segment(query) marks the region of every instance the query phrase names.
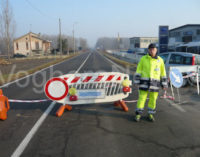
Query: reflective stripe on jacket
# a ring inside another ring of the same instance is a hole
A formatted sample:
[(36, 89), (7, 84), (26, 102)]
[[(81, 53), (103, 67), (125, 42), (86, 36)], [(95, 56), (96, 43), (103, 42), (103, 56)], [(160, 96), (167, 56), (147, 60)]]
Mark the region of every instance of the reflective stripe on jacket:
[(153, 58), (148, 54), (141, 58), (139, 64), (138, 62), (137, 68), (134, 79), (134, 83), (139, 84), (139, 89), (144, 90), (148, 90), (154, 92), (158, 92), (159, 90), (160, 84), (163, 88), (167, 88), (168, 84), (167, 85), (167, 80), (165, 66), (162, 58), (158, 56), (154, 58)]

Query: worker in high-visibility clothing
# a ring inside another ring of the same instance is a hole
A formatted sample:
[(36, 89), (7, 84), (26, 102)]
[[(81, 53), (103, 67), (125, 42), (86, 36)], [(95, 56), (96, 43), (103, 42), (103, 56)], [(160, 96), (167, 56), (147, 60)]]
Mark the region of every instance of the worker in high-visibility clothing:
[(7, 112), (10, 108), (9, 102), (7, 97), (3, 95), (2, 89), (0, 89), (0, 119), (2, 120), (6, 120), (7, 118)]
[(134, 83), (138, 85), (139, 87), (139, 98), (137, 104), (136, 111), (135, 109), (136, 114), (135, 119), (137, 122), (141, 120), (141, 115), (143, 112), (145, 104), (148, 95), (149, 93), (148, 112), (148, 117), (150, 121), (155, 121), (154, 115), (156, 111), (156, 101), (158, 96), (159, 88), (161, 85), (164, 90), (166, 90), (168, 86), (167, 80), (165, 67), (163, 59), (157, 55), (157, 49), (155, 44), (150, 44), (148, 48), (148, 54), (142, 57), (139, 62), (137, 66), (137, 69), (134, 78)]

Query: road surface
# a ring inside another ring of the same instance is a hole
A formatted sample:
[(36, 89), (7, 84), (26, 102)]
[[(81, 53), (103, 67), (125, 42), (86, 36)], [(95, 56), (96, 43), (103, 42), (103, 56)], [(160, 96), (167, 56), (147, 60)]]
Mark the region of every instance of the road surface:
[[(54, 115), (61, 104), (54, 104), (50, 101), (39, 103), (11, 103), (11, 109), (8, 114), (8, 119), (5, 121), (0, 121), (0, 157), (18, 156), (27, 157), (161, 157), (200, 157), (200, 97), (196, 95), (196, 88), (188, 87), (181, 89), (181, 100), (182, 104), (174, 103), (168, 100), (158, 99), (157, 104), (157, 114), (155, 115), (156, 121), (153, 123), (147, 120), (145, 112), (141, 122), (137, 123), (134, 120), (134, 111), (136, 103), (128, 103), (129, 112), (125, 112), (121, 109), (110, 104), (94, 105), (85, 105), (73, 106), (73, 111), (66, 111), (60, 119)], [(19, 81), (2, 88), (5, 95), (12, 99), (34, 100), (41, 99), (47, 99), (43, 91), (43, 86), (47, 80), (53, 76), (59, 76), (61, 71), (63, 74), (72, 73), (78, 70), (78, 73), (104, 71), (109, 72), (113, 71), (126, 72), (126, 70), (107, 59), (102, 55), (96, 52), (88, 52), (75, 57)], [(133, 86), (133, 91), (127, 100), (137, 100), (138, 96), (137, 88)], [(40, 125), (36, 126), (41, 119), (45, 115)], [(37, 128), (33, 134), (33, 128)], [(30, 137), (28, 142), (26, 136)], [(47, 115), (47, 108), (50, 111)], [(52, 105), (52, 109), (48, 108)], [(85, 64), (82, 63), (86, 60)]]

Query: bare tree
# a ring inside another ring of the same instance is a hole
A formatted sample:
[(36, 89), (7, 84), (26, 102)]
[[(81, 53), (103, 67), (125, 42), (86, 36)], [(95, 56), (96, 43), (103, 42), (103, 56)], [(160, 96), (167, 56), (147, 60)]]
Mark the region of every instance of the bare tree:
[(9, 2), (9, 0), (3, 0), (1, 1), (0, 16), (0, 28), (1, 38), (2, 38), (4, 42), (5, 41), (7, 56), (8, 54), (8, 59), (10, 60), (11, 51), (12, 45), (13, 47), (12, 42), (14, 37), (15, 29), (16, 27), (14, 18), (11, 6)]
[(112, 50), (117, 50), (119, 49), (119, 45), (120, 47), (121, 45), (122, 49), (129, 49), (130, 41), (129, 43), (129, 38), (121, 38), (120, 40), (120, 44), (117, 38), (102, 37), (98, 39), (96, 43), (96, 46), (94, 47), (99, 48), (103, 50), (109, 49)]
[(82, 50), (86, 50), (88, 47), (87, 40), (83, 38), (79, 38), (79, 46), (80, 46)]
[[(69, 35), (62, 34), (62, 47), (64, 54), (68, 54), (74, 50), (73, 43), (73, 37), (71, 36), (67, 36)], [(59, 36), (57, 35), (51, 35), (43, 34), (42, 33), (41, 38), (44, 39), (51, 41), (51, 49), (58, 49), (60, 47), (59, 44)], [(78, 46), (82, 48), (82, 50), (86, 50), (88, 47), (87, 40), (83, 38), (75, 38), (77, 44), (76, 45), (76, 49), (78, 49)]]

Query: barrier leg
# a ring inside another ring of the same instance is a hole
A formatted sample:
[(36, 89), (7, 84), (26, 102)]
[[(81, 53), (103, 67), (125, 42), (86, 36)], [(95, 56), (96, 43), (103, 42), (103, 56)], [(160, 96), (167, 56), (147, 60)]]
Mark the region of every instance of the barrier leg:
[(69, 112), (70, 111), (72, 110), (72, 106), (66, 104), (65, 106), (65, 110), (66, 108)]
[(119, 101), (120, 104), (122, 108), (125, 112), (129, 112), (127, 111), (129, 110), (126, 104), (122, 99), (121, 101)]
[(116, 102), (114, 102), (114, 106), (118, 107), (119, 105), (120, 107), (120, 102), (118, 101)]
[(67, 105), (64, 105), (60, 106), (60, 107), (56, 113), (57, 118), (58, 117), (61, 117), (65, 110), (65, 109), (69, 111), (73, 110), (72, 109), (72, 106), (65, 104)]
[(60, 107), (56, 113), (57, 118), (58, 117), (61, 117), (65, 109), (65, 105), (64, 105), (60, 106)]

